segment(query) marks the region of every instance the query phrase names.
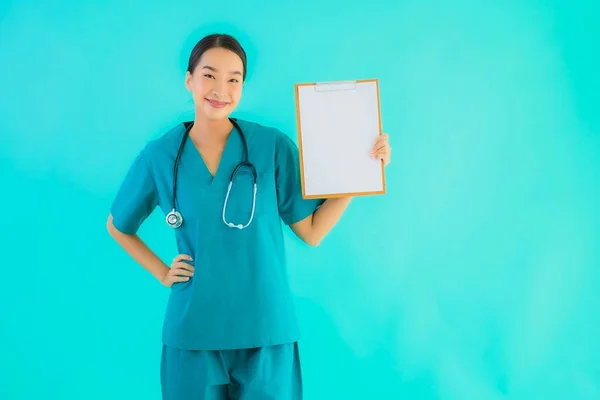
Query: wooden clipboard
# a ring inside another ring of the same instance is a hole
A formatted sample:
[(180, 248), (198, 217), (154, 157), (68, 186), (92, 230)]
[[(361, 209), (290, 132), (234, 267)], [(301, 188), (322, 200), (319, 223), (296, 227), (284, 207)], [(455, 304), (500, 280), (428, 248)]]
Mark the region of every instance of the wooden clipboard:
[(382, 134), (382, 128), (378, 79), (362, 79), (364, 80), (303, 83), (295, 83), (296, 112), (302, 194), (305, 199), (376, 195), (386, 194), (386, 181), (383, 161), (370, 158), (369, 153), (376, 138)]

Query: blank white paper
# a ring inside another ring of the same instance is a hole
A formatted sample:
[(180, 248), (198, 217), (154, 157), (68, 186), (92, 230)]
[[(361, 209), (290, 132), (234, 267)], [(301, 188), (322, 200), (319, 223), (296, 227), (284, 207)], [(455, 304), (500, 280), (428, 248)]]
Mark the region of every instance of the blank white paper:
[(325, 196), (336, 194), (348, 194), (382, 192), (384, 179), (380, 160), (373, 159), (369, 154), (376, 139), (380, 133), (378, 95), (375, 81), (344, 84), (316, 85), (298, 86), (299, 127), (303, 158), (302, 162), (305, 196)]

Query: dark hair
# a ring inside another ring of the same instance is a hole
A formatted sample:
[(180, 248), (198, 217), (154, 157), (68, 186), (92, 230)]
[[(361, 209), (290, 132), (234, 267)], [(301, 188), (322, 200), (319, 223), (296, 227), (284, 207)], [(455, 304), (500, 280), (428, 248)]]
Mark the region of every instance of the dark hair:
[(187, 72), (192, 73), (196, 67), (203, 53), (212, 48), (225, 48), (237, 54), (241, 58), (243, 65), (243, 81), (246, 77), (246, 67), (247, 63), (246, 54), (239, 42), (232, 36), (227, 34), (221, 34), (215, 33), (204, 37), (194, 46), (189, 59)]

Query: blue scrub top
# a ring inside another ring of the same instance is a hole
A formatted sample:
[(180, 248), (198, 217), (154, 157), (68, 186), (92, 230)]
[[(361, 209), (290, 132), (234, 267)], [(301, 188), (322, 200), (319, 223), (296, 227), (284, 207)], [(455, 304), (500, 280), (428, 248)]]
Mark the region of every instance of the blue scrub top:
[[(222, 222), (222, 210), (231, 175), (236, 165), (244, 159), (243, 144), (235, 127), (228, 137), (217, 172), (213, 178), (191, 140), (187, 140), (180, 160), (177, 189), (177, 209), (183, 214), (184, 224), (174, 231), (178, 252), (193, 257), (194, 275), (189, 281), (173, 284), (167, 305), (162, 334), (164, 344), (181, 349), (200, 350), (238, 349), (290, 343), (299, 340), (299, 330), (287, 273), (282, 223), (291, 224), (310, 216), (324, 201), (302, 199), (298, 148), (290, 138), (279, 130), (244, 120), (237, 120), (248, 143), (249, 161), (254, 164), (258, 175), (255, 214), (250, 226), (242, 230), (228, 227)], [(185, 129), (183, 122), (146, 145), (131, 165), (111, 207), (114, 226), (123, 233), (134, 234), (157, 206), (166, 214), (172, 210), (173, 166)], [(251, 174), (238, 174), (229, 196), (226, 218), (229, 222), (246, 224), (251, 214), (253, 190)]]

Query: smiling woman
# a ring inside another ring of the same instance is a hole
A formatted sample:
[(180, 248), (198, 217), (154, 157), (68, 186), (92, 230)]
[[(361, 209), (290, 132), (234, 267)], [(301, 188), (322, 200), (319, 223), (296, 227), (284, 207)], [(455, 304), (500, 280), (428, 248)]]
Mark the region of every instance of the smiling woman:
[(193, 50), (189, 61), (186, 76), (186, 87), (191, 93), (196, 105), (202, 105), (201, 109), (208, 120), (213, 121), (223, 121), (237, 106), (241, 98), (246, 68), (246, 53), (237, 41), (229, 35), (211, 35), (206, 37), (197, 44)]
[[(306, 244), (317, 245), (336, 223), (348, 205), (350, 198), (304, 200), (301, 191), (298, 148), (289, 137), (277, 129), (229, 117), (241, 100), (246, 74), (246, 52), (232, 36), (215, 34), (199, 40), (191, 54), (184, 84), (195, 102), (195, 120), (178, 124), (162, 136), (148, 143), (137, 156), (118, 192), (110, 211), (107, 227), (113, 238), (140, 264), (171, 290), (163, 327), (161, 378), (164, 399), (206, 399), (271, 398), (281, 400), (302, 399), (302, 382), (298, 347), (299, 331), (287, 274), (281, 220)], [(138, 229), (157, 206), (162, 210), (175, 233), (179, 253), (169, 266), (162, 262), (137, 235)], [(389, 146), (385, 140), (374, 144), (373, 149), (384, 161), (389, 161)]]

